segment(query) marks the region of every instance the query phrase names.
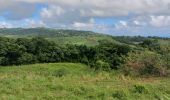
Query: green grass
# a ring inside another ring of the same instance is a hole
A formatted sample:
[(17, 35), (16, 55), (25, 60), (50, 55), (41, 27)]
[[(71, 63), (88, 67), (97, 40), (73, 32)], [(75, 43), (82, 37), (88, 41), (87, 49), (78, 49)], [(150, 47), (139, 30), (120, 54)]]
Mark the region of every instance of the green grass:
[(100, 71), (96, 72), (92, 70), (88, 67), (84, 65), (80, 64), (66, 63), (58, 63), (54, 64), (40, 64), (28, 65), (8, 67), (0, 67), (0, 100), (170, 100), (170, 78), (138, 78), (126, 77), (122, 75), (117, 72), (102, 72)]
[(71, 37), (61, 37), (47, 38), (49, 40), (56, 42), (58, 44), (73, 44), (82, 45), (93, 46), (97, 45), (99, 40), (108, 40), (112, 42), (118, 42), (114, 40), (110, 37), (108, 36), (73, 36)]
[(161, 44), (159, 45), (168, 46), (170, 45), (170, 41), (168, 40), (159, 40), (158, 42)]
[[(99, 40), (108, 40), (112, 42), (119, 43), (119, 42), (113, 39), (111, 39), (113, 38), (107, 35), (97, 35), (99, 36), (95, 35), (90, 35), (88, 36), (78, 36), (64, 37), (66, 36), (60, 37), (55, 37), (57, 36), (51, 37), (43, 37), (45, 38), (49, 40), (49, 41), (53, 41), (57, 44), (61, 45), (68, 44), (84, 45), (90, 46), (94, 46), (97, 45)], [(35, 36), (21, 35), (6, 35), (5, 34), (5, 37), (17, 39), (18, 38), (32, 38)], [(4, 35), (1, 35), (0, 36), (4, 36)]]

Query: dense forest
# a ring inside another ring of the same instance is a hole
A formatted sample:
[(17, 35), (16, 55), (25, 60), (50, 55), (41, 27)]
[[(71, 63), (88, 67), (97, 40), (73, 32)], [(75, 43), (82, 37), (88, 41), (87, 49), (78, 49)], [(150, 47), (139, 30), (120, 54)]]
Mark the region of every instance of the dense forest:
[[(97, 60), (103, 60), (109, 62), (113, 64), (112, 68), (118, 66), (121, 61), (119, 58), (123, 55), (127, 55), (131, 48), (127, 45), (123, 45), (123, 44), (120, 45), (111, 43), (107, 41), (100, 41), (100, 44), (94, 47), (89, 47), (85, 45), (69, 45), (59, 46), (53, 42), (45, 39), (41, 37), (32, 38), (32, 39), (21, 38), (15, 39), (5, 38), (1, 37), (0, 42), (1, 46), (1, 65), (13, 65), (22, 64), (39, 63), (58, 62), (81, 62), (90, 65), (94, 65)], [(112, 57), (109, 55), (113, 55)], [(113, 62), (110, 61), (114, 60), (113, 61)]]
[[(130, 42), (132, 43), (123, 41), (122, 43), (116, 43), (111, 41), (105, 40), (98, 41), (99, 43), (100, 44), (94, 46), (80, 45), (69, 44), (65, 45), (59, 45), (54, 42), (55, 41), (50, 41), (41, 37), (27, 38), (19, 38), (15, 39), (3, 37), (0, 37), (0, 65), (4, 66), (11, 65), (33, 64), (36, 63), (46, 63), (65, 62), (82, 63), (87, 65), (91, 67), (92, 69), (99, 70), (109, 71), (114, 70), (121, 70), (126, 75), (148, 75), (165, 76), (169, 75), (170, 71), (170, 43), (165, 45), (160, 44), (158, 41), (162, 39), (152, 38), (143, 38), (138, 37), (135, 39), (131, 38), (127, 41), (132, 41)], [(120, 40), (118, 41), (124, 40), (125, 37), (120, 37), (116, 39)], [(115, 38), (114, 36), (113, 39)], [(138, 42), (137, 44), (135, 43)], [(134, 43), (133, 45), (131, 44)]]

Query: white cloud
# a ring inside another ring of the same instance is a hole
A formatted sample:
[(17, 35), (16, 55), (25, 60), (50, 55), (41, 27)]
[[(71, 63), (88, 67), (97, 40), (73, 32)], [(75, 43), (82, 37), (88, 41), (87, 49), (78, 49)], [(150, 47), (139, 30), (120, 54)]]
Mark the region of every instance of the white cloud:
[(79, 29), (84, 28), (90, 28), (94, 26), (92, 23), (87, 23), (75, 22), (73, 25), (73, 27), (77, 28), (81, 28)]
[(42, 21), (36, 21), (31, 19), (27, 19), (25, 20), (26, 24), (25, 27), (33, 28), (38, 27), (45, 27), (47, 25)]
[[(170, 1), (168, 0), (21, 0), (19, 1), (23, 1), (31, 3), (44, 2), (55, 5), (63, 7), (66, 11), (67, 10), (71, 8), (73, 9), (77, 9), (81, 10), (82, 14), (82, 15), (87, 16), (100, 17), (117, 16), (122, 16), (130, 14), (128, 13), (141, 14), (170, 14), (169, 9)], [(16, 0), (18, 1), (20, 0)]]
[(151, 20), (150, 23), (152, 26), (159, 27), (165, 27), (170, 26), (170, 16), (151, 16)]
[(51, 18), (55, 16), (59, 16), (65, 13), (64, 9), (58, 6), (52, 6), (54, 5), (50, 6), (50, 8), (43, 8), (41, 14), (42, 17), (45, 18)]
[(125, 21), (119, 21), (119, 22), (115, 24), (115, 29), (122, 30), (120, 29), (124, 29), (128, 27), (128, 23)]
[(70, 25), (74, 23), (75, 22), (79, 22), (84, 23), (82, 22), (87, 22), (92, 18), (86, 17), (81, 16), (81, 14), (80, 10), (76, 9), (66, 9), (62, 7), (55, 5), (49, 5), (49, 7), (47, 8), (43, 8), (41, 11), (41, 19), (46, 23), (50, 25), (51, 24), (65, 24), (69, 25), (68, 24)]
[(4, 16), (5, 18), (5, 19), (9, 20), (7, 19), (12, 20), (18, 20), (28, 18), (32, 16), (32, 15), (36, 10), (36, 4), (32, 3), (29, 3), (20, 1), (20, 2), (16, 0), (0, 0), (0, 16)]
[(140, 25), (140, 22), (136, 20), (133, 21), (135, 25)]
[(96, 26), (95, 21), (92, 17), (91, 20), (90, 18), (88, 22), (73, 22), (72, 26), (71, 24), (72, 28), (82, 30), (95, 30), (96, 27), (97, 29), (97, 24)]
[(5, 22), (0, 22), (0, 28), (12, 28), (14, 26), (12, 24)]
[[(111, 30), (114, 32), (116, 32), (112, 30), (120, 31), (123, 30), (134, 30), (135, 32), (139, 32), (142, 30), (146, 31), (150, 30), (159, 29), (164, 29), (170, 26), (170, 11), (169, 13), (170, 7), (170, 0), (0, 0), (0, 17), (4, 18), (8, 22), (15, 20), (19, 20), (21, 23), (22, 21), (21, 20), (27, 20), (25, 21), (26, 26), (31, 27), (39, 27), (44, 26), (55, 27), (59, 27), (79, 29), (96, 30), (100, 30), (104, 31)], [(95, 19), (101, 19), (99, 20), (107, 19), (107, 18), (116, 20), (117, 23), (113, 22), (111, 26), (109, 22), (106, 22), (106, 24), (101, 23), (95, 22)], [(10, 27), (11, 26), (10, 23), (1, 23), (1, 27), (3, 26), (2, 25)], [(40, 10), (41, 7), (37, 7), (37, 3), (38, 4), (46, 5)], [(37, 16), (40, 17), (38, 20), (34, 19), (33, 16), (37, 18)]]
[(125, 21), (120, 21), (119, 23), (123, 26), (127, 27), (125, 26), (127, 26), (127, 22)]
[(132, 27), (153, 27), (157, 28), (168, 27), (170, 26), (170, 15), (148, 15), (148, 16), (146, 15), (144, 16), (133, 16), (127, 20), (125, 21), (119, 21), (119, 23), (116, 23), (117, 27), (119, 26), (120, 28), (120, 26), (125, 27), (125, 26)]
[[(8, 12), (9, 10), (12, 15), (6, 16), (6, 18), (13, 19), (22, 19), (27, 18), (31, 16), (35, 10), (36, 6), (34, 5), (40, 3), (45, 3), (50, 7), (44, 8), (43, 7), (41, 14), (44, 20), (49, 22), (50, 20), (59, 19), (54, 21), (56, 21), (67, 22), (62, 19), (66, 18), (65, 19), (65, 20), (69, 20), (68, 22), (72, 22), (79, 21), (77, 22), (84, 21), (88, 21), (88, 19), (96, 17), (104, 17), (123, 16), (128, 16), (129, 14), (142, 15), (159, 15), (170, 14), (169, 9), (170, 11), (170, 0), (1, 0), (0, 3), (0, 13), (3, 13), (6, 9)], [(70, 21), (73, 20), (75, 21)]]

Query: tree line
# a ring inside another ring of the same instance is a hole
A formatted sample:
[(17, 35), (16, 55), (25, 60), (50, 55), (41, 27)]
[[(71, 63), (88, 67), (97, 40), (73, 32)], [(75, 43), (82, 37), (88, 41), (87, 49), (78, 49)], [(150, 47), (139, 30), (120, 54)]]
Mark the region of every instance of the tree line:
[(128, 45), (118, 44), (111, 43), (107, 41), (101, 41), (100, 40), (99, 45), (93, 47), (89, 47), (85, 45), (66, 45), (60, 46), (55, 43), (51, 41), (49, 41), (41, 37), (36, 37), (31, 39), (23, 38), (14, 39), (2, 37), (0, 37), (0, 65), (4, 66), (11, 65), (31, 64), (36, 63), (43, 63), (64, 62), (75, 62), (82, 63), (86, 64), (90, 66), (95, 66), (97, 65), (96, 69), (99, 69), (103, 67), (105, 70), (112, 69), (116, 69), (123, 61), (122, 56), (127, 54), (130, 50), (130, 48)]
[(99, 44), (95, 46), (91, 47), (84, 45), (70, 45), (72, 44), (64, 45), (58, 45), (54, 42), (48, 40), (41, 37), (36, 37), (31, 39), (25, 38), (20, 38), (14, 39), (2, 37), (0, 37), (0, 66), (17, 65), (27, 64), (42, 63), (50, 63), (63, 62), (82, 63), (87, 65), (96, 70), (99, 70), (110, 71), (113, 69), (118, 69), (122, 70), (125, 74), (146, 75), (146, 74), (157, 75), (168, 75), (170, 72), (170, 47), (169, 45), (165, 46), (160, 45), (157, 40), (149, 39), (145, 40), (137, 45), (130, 45), (123, 43), (116, 43), (105, 40), (99, 41)]

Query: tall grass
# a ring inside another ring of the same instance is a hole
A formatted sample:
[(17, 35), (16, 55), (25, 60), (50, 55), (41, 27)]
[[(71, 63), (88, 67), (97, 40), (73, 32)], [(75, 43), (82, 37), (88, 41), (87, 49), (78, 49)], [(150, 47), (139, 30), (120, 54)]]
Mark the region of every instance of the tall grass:
[(93, 71), (87, 66), (81, 64), (65, 63), (59, 63), (55, 64), (40, 64), (30, 65), (7, 67), (0, 67), (0, 100), (170, 100), (170, 78), (138, 78), (126, 77), (116, 72), (100, 72), (102, 71), (97, 72)]

